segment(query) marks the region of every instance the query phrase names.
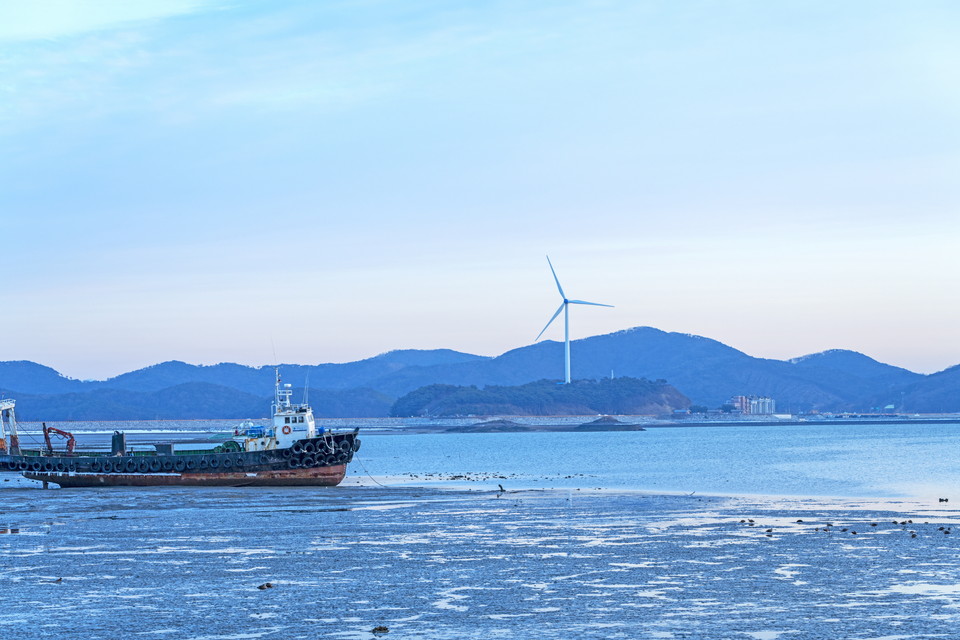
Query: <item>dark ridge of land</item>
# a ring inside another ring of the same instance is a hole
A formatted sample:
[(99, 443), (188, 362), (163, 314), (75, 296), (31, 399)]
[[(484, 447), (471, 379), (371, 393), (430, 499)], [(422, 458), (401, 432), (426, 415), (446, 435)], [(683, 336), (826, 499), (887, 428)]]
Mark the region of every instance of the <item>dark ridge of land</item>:
[[(605, 416), (597, 420), (577, 425), (549, 423), (525, 424), (505, 418), (494, 419), (467, 425), (452, 425), (441, 419), (430, 425), (419, 425), (389, 429), (389, 433), (477, 433), (542, 432), (641, 431), (653, 429), (720, 427), (744, 427), (791, 426), (796, 427), (843, 424), (861, 425), (922, 424), (951, 424), (960, 423), (960, 415), (931, 415), (906, 417), (886, 416), (813, 419), (809, 418), (777, 419), (714, 419), (710, 420), (693, 418), (681, 419), (655, 418), (651, 416), (636, 416), (645, 421), (641, 424), (625, 422), (611, 416)], [(359, 421), (354, 426), (377, 432), (377, 427), (366, 426)], [(541, 415), (541, 420), (550, 418)], [(520, 420), (529, 416), (519, 416)]]
[(585, 432), (610, 431), (644, 431), (645, 429), (640, 425), (623, 422), (611, 416), (603, 416), (595, 420), (582, 424), (573, 428), (572, 431)]
[(495, 433), (518, 432), (590, 432), (613, 431), (645, 431), (644, 427), (637, 424), (623, 422), (611, 416), (604, 416), (596, 420), (578, 425), (550, 424), (522, 424), (506, 419), (497, 419), (480, 422), (474, 424), (448, 427), (442, 430), (448, 433)]
[(510, 432), (527, 432), (537, 430), (530, 425), (525, 425), (504, 419), (496, 419), (469, 425), (455, 426), (444, 429), (445, 432), (454, 433), (487, 433)]

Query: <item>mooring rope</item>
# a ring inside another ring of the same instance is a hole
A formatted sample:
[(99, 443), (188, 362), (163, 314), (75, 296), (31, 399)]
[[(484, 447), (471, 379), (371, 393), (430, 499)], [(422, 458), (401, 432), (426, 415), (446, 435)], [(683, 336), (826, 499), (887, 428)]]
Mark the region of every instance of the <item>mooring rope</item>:
[(359, 463), (368, 477), (376, 484), (384, 488), (390, 488), (386, 485), (384, 485), (375, 479), (369, 472), (359, 457), (355, 455), (354, 460)]

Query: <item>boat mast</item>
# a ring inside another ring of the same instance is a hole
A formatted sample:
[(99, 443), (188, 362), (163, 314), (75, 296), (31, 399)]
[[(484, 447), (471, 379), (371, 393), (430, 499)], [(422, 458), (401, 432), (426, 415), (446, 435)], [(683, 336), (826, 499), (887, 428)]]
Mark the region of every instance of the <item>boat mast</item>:
[(275, 393), (274, 414), (278, 413), (281, 409), (289, 410), (291, 408), (291, 404), (290, 400), (292, 395), (291, 385), (282, 385), (279, 369), (275, 369), (276, 374)]
[(9, 453), (13, 455), (20, 455), (20, 450), (15, 413), (15, 400), (9, 399), (0, 400), (0, 450), (7, 450), (6, 434), (5, 415), (9, 420), (10, 438), (9, 449)]

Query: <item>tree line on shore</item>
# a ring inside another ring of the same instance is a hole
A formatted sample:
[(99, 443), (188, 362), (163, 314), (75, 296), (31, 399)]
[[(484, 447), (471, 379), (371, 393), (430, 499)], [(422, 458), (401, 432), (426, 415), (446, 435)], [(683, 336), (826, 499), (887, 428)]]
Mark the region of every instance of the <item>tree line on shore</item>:
[(489, 415), (578, 415), (601, 414), (631, 415), (638, 414), (662, 414), (689, 407), (690, 401), (665, 381), (623, 377), (597, 380), (576, 380), (566, 385), (553, 380), (542, 380), (516, 386), (503, 386), (493, 385), (484, 387), (437, 384), (422, 387), (399, 398), (390, 410), (393, 417)]

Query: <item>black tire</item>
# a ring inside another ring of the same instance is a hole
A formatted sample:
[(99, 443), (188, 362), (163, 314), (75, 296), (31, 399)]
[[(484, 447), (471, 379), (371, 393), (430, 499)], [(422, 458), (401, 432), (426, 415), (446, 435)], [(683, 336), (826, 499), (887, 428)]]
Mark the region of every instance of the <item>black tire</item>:
[(42, 470), (48, 472), (53, 471), (54, 467), (54, 463), (50, 460), (46, 460), (42, 462)]
[(199, 460), (198, 465), (200, 469), (207, 469), (209, 466), (209, 459), (205, 456), (201, 456)]
[(339, 445), (339, 450), (344, 453), (345, 453), (350, 450), (352, 446), (350, 442), (347, 440), (342, 440)]
[(359, 451), (361, 445), (361, 441), (359, 438), (355, 438), (353, 445), (352, 450), (355, 453)]
[(137, 473), (145, 473), (149, 471), (150, 465), (150, 461), (145, 459), (141, 459), (137, 461)]
[(162, 462), (158, 459), (152, 459), (149, 463), (149, 470), (155, 473), (161, 471), (162, 467)]
[(14, 460), (10, 460), (5, 463), (5, 465), (8, 470), (13, 471), (17, 470), (18, 466), (18, 462)]
[(286, 459), (291, 457), (292, 455), (292, 451), (288, 448), (286, 449), (281, 450), (281, 456)]
[(292, 458), (288, 459), (287, 464), (288, 468), (292, 469), (296, 469), (301, 467), (301, 464), (297, 458)]
[(77, 465), (75, 461), (71, 460), (65, 464), (65, 469), (68, 473), (72, 473), (76, 472), (77, 468)]
[(161, 467), (164, 472), (169, 472), (173, 470), (174, 466), (174, 461), (168, 457), (161, 461)]
[(97, 460), (93, 460), (90, 464), (90, 471), (94, 473), (98, 473), (102, 470), (103, 466), (101, 462)]
[(244, 456), (242, 455), (237, 455), (234, 460), (234, 463), (236, 467), (241, 468), (245, 466), (246, 461)]
[(30, 467), (29, 463), (25, 461), (22, 460), (17, 463), (17, 469), (20, 471), (24, 471), (29, 469)]
[(264, 465), (269, 463), (270, 459), (268, 455), (263, 453), (258, 456), (258, 463)]
[(291, 450), (294, 454), (301, 454), (304, 450), (304, 446), (299, 440), (292, 445)]
[(305, 455), (302, 459), (301, 463), (303, 467), (308, 468), (312, 468), (317, 466), (317, 459), (312, 455)]
[(326, 466), (332, 466), (336, 464), (337, 456), (333, 454), (328, 454), (324, 460), (325, 467)]
[(222, 462), (222, 467), (224, 470), (228, 470), (232, 469), (233, 465), (233, 461), (230, 457), (226, 457)]
[(174, 462), (174, 470), (177, 472), (181, 472), (185, 470), (186, 465), (185, 460), (179, 459)]
[(215, 456), (211, 456), (208, 460), (209, 467), (212, 469), (217, 469), (220, 465), (220, 460)]
[(62, 462), (58, 461), (55, 465), (54, 467), (57, 472), (62, 473), (66, 471), (66, 465)]
[(137, 461), (132, 458), (125, 460), (123, 467), (124, 471), (129, 473), (135, 471), (137, 467)]
[(317, 450), (317, 445), (312, 442), (308, 442), (303, 445), (303, 449), (304, 453), (309, 454), (314, 454)]
[(344, 452), (341, 452), (341, 453), (337, 455), (336, 460), (337, 460), (337, 464), (342, 464), (346, 463), (348, 458), (348, 454)]
[(196, 469), (197, 465), (197, 461), (193, 459), (189, 459), (185, 461), (186, 470), (191, 471)]

